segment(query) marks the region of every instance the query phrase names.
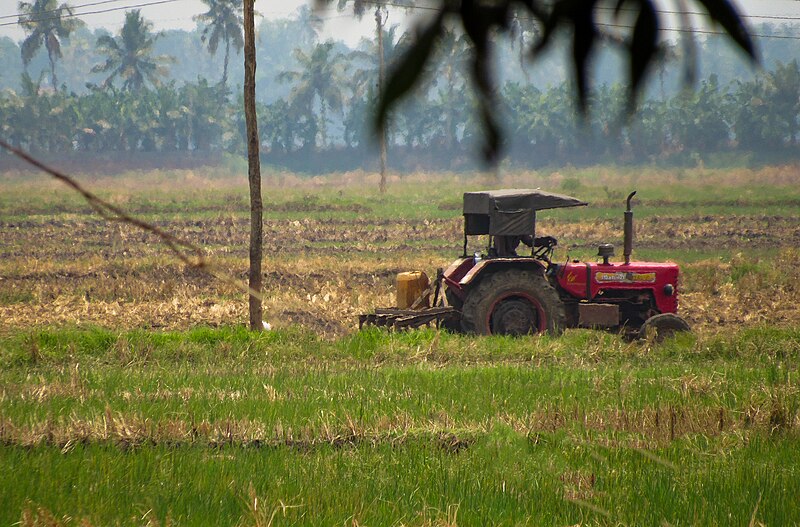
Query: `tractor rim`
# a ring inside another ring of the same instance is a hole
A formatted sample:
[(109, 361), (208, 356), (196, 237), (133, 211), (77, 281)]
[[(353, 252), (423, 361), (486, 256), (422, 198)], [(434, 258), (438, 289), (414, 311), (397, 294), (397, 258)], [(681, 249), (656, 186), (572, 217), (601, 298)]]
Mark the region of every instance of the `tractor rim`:
[[(485, 323), (491, 334), (501, 334), (522, 335), (536, 332), (540, 333), (547, 330), (547, 319), (543, 308), (537, 299), (524, 292), (510, 292), (496, 299), (490, 307)], [(506, 330), (502, 333), (498, 333), (494, 330), (496, 325)], [(531, 319), (530, 314), (534, 315), (536, 319)], [(497, 314), (498, 320), (494, 320)]]

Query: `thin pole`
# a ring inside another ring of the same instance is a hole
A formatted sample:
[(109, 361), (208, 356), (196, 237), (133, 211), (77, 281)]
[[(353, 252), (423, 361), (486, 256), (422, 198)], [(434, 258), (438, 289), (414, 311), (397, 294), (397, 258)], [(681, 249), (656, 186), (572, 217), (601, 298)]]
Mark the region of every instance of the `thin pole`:
[[(379, 56), (379, 92), (382, 97), (385, 81), (385, 63), (383, 41), (383, 26), (385, 21), (379, 5), (375, 12), (375, 18), (377, 26), (378, 52)], [(379, 189), (381, 194), (386, 193), (387, 175), (387, 138), (386, 125), (380, 130), (380, 185)]]
[[(243, 8), (244, 20), (244, 58), (245, 62), (244, 73), (244, 107), (246, 122), (248, 161), (248, 177), (250, 196), (250, 235), (249, 258), (249, 289), (260, 294), (262, 287), (261, 267), (262, 263), (263, 211), (261, 185), (258, 130), (255, 101), (255, 82), (256, 64), (254, 21), (254, 0), (244, 0)], [(251, 330), (258, 331), (262, 329), (262, 298), (249, 294), (249, 325)]]

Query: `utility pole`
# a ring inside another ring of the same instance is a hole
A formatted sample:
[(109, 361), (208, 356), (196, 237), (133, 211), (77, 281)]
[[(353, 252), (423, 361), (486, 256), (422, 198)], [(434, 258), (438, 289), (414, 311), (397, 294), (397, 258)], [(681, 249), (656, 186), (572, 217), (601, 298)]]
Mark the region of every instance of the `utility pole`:
[[(385, 18), (382, 7), (378, 5), (375, 12), (375, 17), (377, 28), (378, 51), (379, 57), (379, 84), (378, 89), (380, 97), (382, 98), (385, 84), (385, 63), (383, 41), (383, 27), (388, 17), (388, 11)], [(380, 131), (379, 143), (380, 141), (380, 185), (379, 189), (381, 194), (386, 193), (387, 163), (387, 138), (386, 125)]]
[(248, 162), (248, 177), (250, 197), (250, 235), (249, 258), (249, 325), (251, 330), (259, 332), (262, 328), (262, 303), (260, 295), (262, 288), (262, 271), (263, 205), (261, 191), (261, 180), (259, 150), (259, 140), (255, 100), (255, 83), (256, 63), (254, 21), (254, 0), (244, 0), (243, 8), (244, 22), (244, 107), (246, 122)]

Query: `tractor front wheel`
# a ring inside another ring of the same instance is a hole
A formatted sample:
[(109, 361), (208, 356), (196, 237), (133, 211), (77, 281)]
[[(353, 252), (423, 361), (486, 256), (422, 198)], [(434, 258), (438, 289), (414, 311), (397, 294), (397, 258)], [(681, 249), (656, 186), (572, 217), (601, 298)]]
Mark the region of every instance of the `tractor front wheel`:
[(463, 304), (461, 324), (464, 331), (470, 333), (485, 334), (522, 335), (547, 332), (556, 334), (563, 330), (566, 320), (565, 308), (556, 291), (549, 283), (542, 272), (513, 269), (495, 273), (485, 278), (472, 290), (468, 294)]

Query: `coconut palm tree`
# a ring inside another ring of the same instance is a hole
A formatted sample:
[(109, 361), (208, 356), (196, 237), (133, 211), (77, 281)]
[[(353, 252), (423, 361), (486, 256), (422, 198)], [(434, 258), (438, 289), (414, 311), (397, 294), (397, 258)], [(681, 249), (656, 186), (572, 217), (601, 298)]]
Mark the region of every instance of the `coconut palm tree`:
[(118, 75), (123, 81), (122, 90), (138, 91), (148, 82), (157, 87), (160, 83), (160, 78), (167, 74), (164, 63), (171, 61), (171, 57), (161, 56), (152, 57), (153, 46), (159, 35), (151, 34), (152, 23), (145, 20), (141, 15), (139, 10), (133, 10), (126, 13), (125, 23), (117, 39), (106, 34), (97, 39), (97, 46), (99, 51), (107, 55), (106, 61), (93, 67), (91, 71), (96, 72), (110, 73), (103, 83), (104, 87), (110, 86)]
[(334, 45), (332, 41), (316, 45), (309, 55), (300, 49), (295, 49), (294, 56), (302, 70), (298, 71), (286, 71), (278, 74), (278, 80), (282, 82), (293, 82), (294, 86), (289, 96), (290, 103), (297, 112), (307, 116), (312, 116), (316, 104), (319, 104), (319, 131), (321, 138), (321, 146), (326, 146), (327, 111), (331, 110), (335, 112), (341, 112), (344, 101), (343, 93), (341, 88), (345, 83), (344, 79), (347, 67), (342, 54), (334, 51)]
[(68, 38), (70, 33), (82, 25), (81, 21), (74, 17), (73, 8), (66, 3), (58, 5), (57, 0), (34, 0), (30, 2), (19, 2), (18, 7), (21, 14), (17, 22), (28, 34), (21, 46), (21, 57), (26, 68), (43, 43), (47, 51), (51, 73), (51, 81), (53, 88), (57, 88), (57, 78), (55, 68), (56, 60), (62, 57), (61, 49), (62, 39)]
[(207, 42), (208, 50), (213, 56), (216, 52), (220, 41), (225, 41), (225, 53), (222, 79), (221, 83), (226, 86), (231, 45), (236, 50), (237, 54), (241, 52), (244, 42), (242, 30), (243, 20), (243, 7), (241, 2), (237, 0), (202, 0), (209, 8), (208, 12), (195, 16), (194, 20), (204, 23), (205, 27), (202, 32), (201, 39), (204, 43)]
[[(350, 81), (355, 97), (363, 97), (368, 90), (375, 90), (380, 84), (380, 52), (378, 38), (372, 39), (362, 38), (358, 48), (348, 54), (347, 59), (356, 66)], [(398, 25), (394, 25), (382, 30), (383, 40), (382, 44), (384, 57), (384, 66), (390, 70), (396, 60), (407, 47), (409, 38), (406, 34), (398, 35)]]
[[(378, 84), (379, 92), (382, 96), (385, 85), (385, 26), (388, 19), (387, 5), (391, 3), (392, 7), (404, 7), (409, 8), (413, 6), (413, 0), (396, 0), (392, 3), (385, 0), (378, 0), (371, 2), (363, 0), (354, 0), (351, 5), (355, 16), (361, 20), (368, 8), (374, 5), (375, 9), (377, 54), (378, 60)], [(387, 133), (384, 127), (379, 133), (380, 153), (380, 179), (379, 188), (381, 193), (386, 192), (387, 168)], [(340, 11), (348, 8), (349, 0), (338, 0), (337, 6)], [(392, 27), (389, 44), (394, 36)]]

